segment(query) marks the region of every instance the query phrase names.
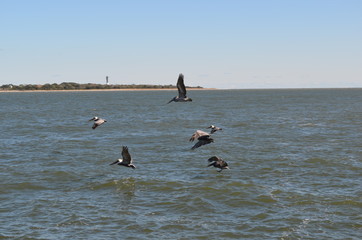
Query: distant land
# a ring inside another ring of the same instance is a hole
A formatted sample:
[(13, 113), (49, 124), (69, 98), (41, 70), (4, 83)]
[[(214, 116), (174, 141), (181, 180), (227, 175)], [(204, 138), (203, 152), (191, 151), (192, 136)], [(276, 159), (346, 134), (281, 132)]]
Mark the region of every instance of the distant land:
[[(60, 90), (105, 90), (130, 89), (128, 90), (137, 89), (173, 89), (177, 87), (174, 85), (162, 85), (140, 84), (115, 84), (117, 85), (109, 84), (97, 84), (91, 83), (81, 84), (73, 82), (64, 82), (60, 84), (55, 83), (51, 84), (42, 84), (44, 85), (36, 84), (22, 84), (18, 85), (8, 84), (0, 86), (0, 91), (38, 91), (45, 90), (43, 91)], [(185, 86), (188, 88), (193, 89), (204, 89), (200, 86), (194, 87)]]

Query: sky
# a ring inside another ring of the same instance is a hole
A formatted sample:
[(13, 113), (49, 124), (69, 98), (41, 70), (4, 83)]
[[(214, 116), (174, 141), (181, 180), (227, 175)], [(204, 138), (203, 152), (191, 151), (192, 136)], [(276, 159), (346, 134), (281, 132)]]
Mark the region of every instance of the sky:
[(362, 87), (362, 1), (356, 0), (151, 0), (0, 0), (0, 86), (4, 84), (37, 84), (71, 82), (84, 83), (104, 83), (107, 75), (111, 84), (176, 84), (179, 73), (184, 73), (186, 86), (200, 86), (208, 88), (235, 89), (281, 88), (319, 88)]

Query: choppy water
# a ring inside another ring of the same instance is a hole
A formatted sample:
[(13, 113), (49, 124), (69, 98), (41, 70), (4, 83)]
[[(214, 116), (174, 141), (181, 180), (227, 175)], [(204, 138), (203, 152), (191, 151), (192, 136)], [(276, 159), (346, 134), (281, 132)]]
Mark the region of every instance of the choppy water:
[[(320, 90), (242, 90), (190, 91), (188, 95), (194, 99), (193, 103), (165, 103), (176, 94), (172, 91), (124, 92), (82, 92), (0, 93), (0, 120), (1, 124), (0, 177), (0, 239), (291, 239), (360, 239), (362, 230), (362, 187), (362, 89)], [(188, 139), (196, 129), (206, 130), (211, 123), (224, 128), (213, 136), (215, 142), (192, 151)], [(108, 164), (120, 157), (121, 145), (128, 145), (137, 170)], [(231, 169), (218, 173), (215, 168), (207, 168), (207, 158), (217, 154), (228, 162)], [(106, 118), (108, 122), (93, 131), (88, 120), (95, 115)]]

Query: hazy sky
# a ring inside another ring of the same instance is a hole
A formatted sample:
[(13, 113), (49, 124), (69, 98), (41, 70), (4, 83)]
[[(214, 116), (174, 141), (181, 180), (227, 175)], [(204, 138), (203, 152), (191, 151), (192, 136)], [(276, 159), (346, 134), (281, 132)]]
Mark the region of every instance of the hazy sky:
[(339, 87), (362, 87), (362, 0), (172, 0), (30, 0), (0, 0), (0, 84), (35, 84), (68, 82), (89, 83), (104, 83), (107, 74), (111, 84), (175, 84), (179, 73), (185, 74), (185, 85), (222, 88), (272, 88)]

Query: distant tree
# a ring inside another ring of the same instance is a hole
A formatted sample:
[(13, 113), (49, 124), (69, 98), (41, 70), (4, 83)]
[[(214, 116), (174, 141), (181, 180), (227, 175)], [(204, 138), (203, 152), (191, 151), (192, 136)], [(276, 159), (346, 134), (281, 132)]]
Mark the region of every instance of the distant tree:
[[(7, 84), (0, 86), (1, 89), (10, 90), (65, 90), (86, 89), (136, 89), (140, 88), (147, 89), (152, 89), (173, 88), (177, 87), (173, 85), (163, 85), (141, 84), (119, 84), (115, 85), (99, 84), (95, 84), (91, 83), (81, 84), (73, 82), (63, 82), (60, 84), (55, 83), (51, 84), (47, 83), (43, 85), (35, 85), (31, 84), (25, 85), (21, 84), (18, 86), (10, 84)], [(191, 87), (187, 86), (187, 88), (203, 88), (199, 86), (195, 87)]]
[(1, 86), (0, 87), (1, 89), (8, 90), (13, 88), (13, 85), (11, 84), (6, 84)]
[(44, 84), (43, 86), (42, 84), (41, 90), (51, 90), (51, 85), (49, 84)]

